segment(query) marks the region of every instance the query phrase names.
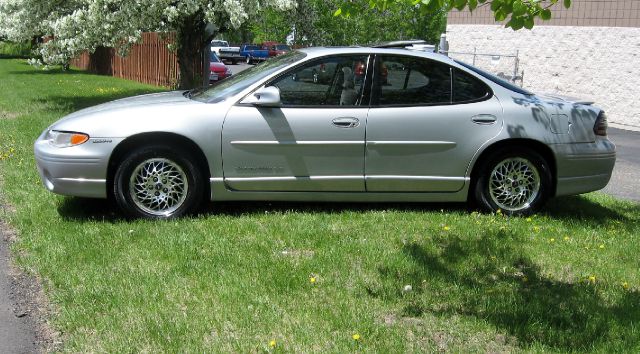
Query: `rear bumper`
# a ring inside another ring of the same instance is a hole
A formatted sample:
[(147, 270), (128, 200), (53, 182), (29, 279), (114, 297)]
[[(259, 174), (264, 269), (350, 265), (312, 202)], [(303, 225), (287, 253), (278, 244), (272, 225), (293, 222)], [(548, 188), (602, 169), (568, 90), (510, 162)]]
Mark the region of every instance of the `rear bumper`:
[(595, 143), (562, 144), (552, 145), (556, 153), (557, 163), (557, 175), (556, 196), (579, 194), (599, 190), (605, 187), (608, 183), (611, 177), (615, 163), (616, 157), (616, 149), (614, 144), (607, 139), (602, 139), (598, 138)]

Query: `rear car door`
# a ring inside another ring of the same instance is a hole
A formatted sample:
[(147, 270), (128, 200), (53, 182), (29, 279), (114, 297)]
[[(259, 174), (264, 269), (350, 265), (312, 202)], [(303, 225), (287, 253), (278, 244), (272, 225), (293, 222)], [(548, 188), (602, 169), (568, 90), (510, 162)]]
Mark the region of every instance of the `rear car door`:
[[(280, 89), (281, 103), (280, 107), (257, 107), (252, 105), (238, 104), (231, 108), (224, 122), (222, 141), (224, 179), (228, 188), (240, 191), (302, 191), (306, 192), (327, 191), (364, 191), (364, 165), (365, 125), (369, 106), (360, 103), (370, 101), (365, 95), (365, 73), (360, 72), (360, 78), (353, 69), (369, 61), (369, 55), (351, 55), (317, 59), (289, 71), (266, 84)], [(322, 73), (314, 79), (313, 72)]]
[(501, 105), (488, 86), (467, 72), (435, 60), (410, 56), (392, 55), (380, 55), (376, 57), (372, 95), (372, 106), (368, 116), (367, 127), (365, 170), (367, 192), (454, 192), (463, 188), (466, 179), (465, 175), (473, 156), (484, 143), (498, 134), (502, 127)]

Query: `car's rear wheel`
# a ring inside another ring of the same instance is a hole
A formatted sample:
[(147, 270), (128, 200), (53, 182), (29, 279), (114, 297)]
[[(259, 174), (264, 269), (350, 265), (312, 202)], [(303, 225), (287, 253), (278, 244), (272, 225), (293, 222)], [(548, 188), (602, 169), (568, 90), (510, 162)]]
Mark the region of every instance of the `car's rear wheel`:
[(201, 173), (195, 162), (189, 158), (189, 154), (178, 149), (171, 149), (165, 146), (149, 146), (134, 151), (123, 160), (116, 172), (114, 179), (114, 191), (115, 199), (120, 208), (130, 216), (155, 219), (167, 219), (181, 216), (195, 210), (200, 204), (204, 190), (204, 181)]
[(549, 197), (552, 183), (551, 173), (547, 162), (541, 155), (530, 149), (524, 148), (514, 148), (507, 151), (497, 151), (484, 160), (477, 175), (474, 193), (476, 201), (481, 208), (492, 211), (500, 210), (507, 214), (514, 215), (526, 215), (531, 214), (539, 210)]

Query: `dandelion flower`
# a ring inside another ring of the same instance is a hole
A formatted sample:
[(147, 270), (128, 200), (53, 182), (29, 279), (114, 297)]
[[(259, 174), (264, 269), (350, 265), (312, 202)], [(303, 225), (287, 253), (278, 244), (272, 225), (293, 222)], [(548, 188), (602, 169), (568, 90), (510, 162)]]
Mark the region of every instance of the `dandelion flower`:
[(626, 281), (622, 283), (622, 286), (624, 290), (628, 290), (629, 288), (629, 286), (628, 281), (627, 283)]
[(443, 229), (445, 231), (449, 231), (450, 229), (450, 227), (448, 226), (444, 226)]
[(269, 343), (269, 347), (273, 348), (276, 347), (276, 340), (271, 340)]
[(317, 280), (315, 276), (310, 276), (309, 280), (311, 284), (312, 283), (316, 283)]
[(594, 284), (596, 281), (596, 277), (593, 275), (589, 276), (588, 279), (589, 283), (590, 283)]
[(599, 245), (600, 250), (601, 249), (604, 249), (605, 248), (604, 244), (603, 244)]
[(531, 222), (532, 220), (531, 216), (530, 218), (529, 216), (526, 220), (527, 222)]
[(352, 335), (353, 340), (358, 341), (362, 338), (361, 337), (358, 333), (356, 333)]
[(550, 238), (550, 240), (549, 241), (553, 243), (554, 241), (555, 243), (555, 238)]
[(569, 236), (564, 236), (563, 240), (564, 239), (566, 241), (568, 241), (570, 239)]

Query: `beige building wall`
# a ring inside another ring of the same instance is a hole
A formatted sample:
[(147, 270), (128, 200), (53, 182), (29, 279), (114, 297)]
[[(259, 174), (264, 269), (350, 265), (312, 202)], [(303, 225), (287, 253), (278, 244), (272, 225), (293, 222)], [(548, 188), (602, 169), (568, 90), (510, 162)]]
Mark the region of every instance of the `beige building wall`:
[[(452, 11), (448, 20), (447, 35), (451, 52), (473, 52), (497, 54), (515, 54), (518, 50), (520, 61), (519, 72), (523, 71), (523, 87), (538, 92), (561, 94), (594, 100), (597, 105), (605, 109), (611, 123), (640, 129), (640, 0), (603, 0), (599, 1), (575, 0), (571, 9), (557, 8), (550, 21), (541, 21), (531, 30), (514, 31), (494, 22), (488, 7), (472, 13)], [(476, 65), (494, 73), (512, 74), (513, 63), (508, 57), (497, 60), (487, 57), (477, 57)], [(450, 55), (471, 63), (472, 56), (451, 54)]]

